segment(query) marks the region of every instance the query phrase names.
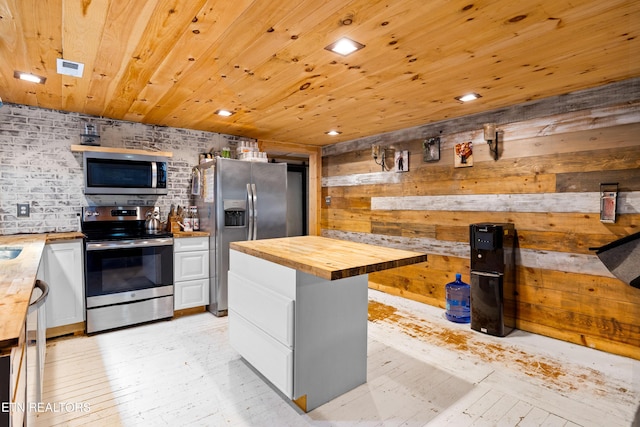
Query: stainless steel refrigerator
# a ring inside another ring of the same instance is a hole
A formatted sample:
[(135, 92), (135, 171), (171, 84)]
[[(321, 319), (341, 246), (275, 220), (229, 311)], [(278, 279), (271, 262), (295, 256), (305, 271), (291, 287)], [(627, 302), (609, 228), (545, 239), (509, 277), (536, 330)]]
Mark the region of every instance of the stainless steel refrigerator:
[(287, 237), (287, 165), (283, 163), (269, 163), (249, 162), (217, 157), (214, 161), (198, 166), (202, 184), (196, 197), (200, 222), (200, 230), (210, 232), (210, 304), (207, 309), (217, 316), (226, 316), (228, 307), (227, 278), (229, 263), (229, 242), (282, 237)]

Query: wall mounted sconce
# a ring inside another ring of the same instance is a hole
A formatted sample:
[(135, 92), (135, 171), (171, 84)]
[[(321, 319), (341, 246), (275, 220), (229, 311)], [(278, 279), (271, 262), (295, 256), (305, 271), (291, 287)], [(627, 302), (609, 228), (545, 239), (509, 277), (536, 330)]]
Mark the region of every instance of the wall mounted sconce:
[(387, 171), (391, 168), (386, 161), (387, 157), (391, 158), (392, 162), (391, 161), (391, 166), (393, 166), (393, 152), (389, 157), (389, 153), (387, 153), (387, 149), (378, 145), (372, 145), (372, 156), (376, 164), (380, 165), (383, 171)]
[(493, 154), (493, 159), (497, 161), (499, 156), (498, 153), (498, 134), (495, 123), (488, 123), (483, 125), (484, 131), (484, 138), (488, 144), (490, 152)]
[(616, 219), (616, 202), (618, 190), (618, 183), (601, 183), (600, 186), (601, 201), (600, 206), (600, 221), (604, 223), (615, 223)]

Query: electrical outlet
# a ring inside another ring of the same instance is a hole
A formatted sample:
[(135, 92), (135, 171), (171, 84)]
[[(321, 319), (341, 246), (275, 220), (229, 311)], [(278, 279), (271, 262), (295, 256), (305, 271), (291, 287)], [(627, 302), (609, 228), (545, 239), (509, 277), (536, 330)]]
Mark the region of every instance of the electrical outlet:
[(327, 196), (326, 195), (325, 200), (326, 205), (330, 205), (331, 203), (331, 196)]
[(17, 216), (20, 217), (29, 217), (30, 215), (30, 211), (29, 204), (17, 204)]

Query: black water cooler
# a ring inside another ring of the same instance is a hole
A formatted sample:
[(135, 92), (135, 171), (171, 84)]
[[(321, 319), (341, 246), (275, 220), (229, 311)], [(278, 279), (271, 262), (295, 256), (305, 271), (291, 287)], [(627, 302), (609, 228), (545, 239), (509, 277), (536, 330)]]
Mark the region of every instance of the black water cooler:
[(470, 225), (470, 234), (471, 256), (470, 262), (471, 272), (471, 329), (490, 335), (504, 337), (514, 329), (516, 313), (515, 294), (515, 243), (516, 239), (514, 225), (506, 223), (499, 224), (484, 223)]

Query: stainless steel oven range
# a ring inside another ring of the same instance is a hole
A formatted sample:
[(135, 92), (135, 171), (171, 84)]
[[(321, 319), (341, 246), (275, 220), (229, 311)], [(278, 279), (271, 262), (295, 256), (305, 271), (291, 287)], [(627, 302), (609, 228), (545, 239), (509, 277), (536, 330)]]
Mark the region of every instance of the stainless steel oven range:
[(85, 284), (87, 333), (91, 333), (172, 317), (174, 304), (173, 277), (173, 234), (164, 231), (153, 233), (148, 232), (145, 227), (146, 212), (154, 207), (134, 206), (95, 206), (83, 208), (81, 224), (85, 239)]

